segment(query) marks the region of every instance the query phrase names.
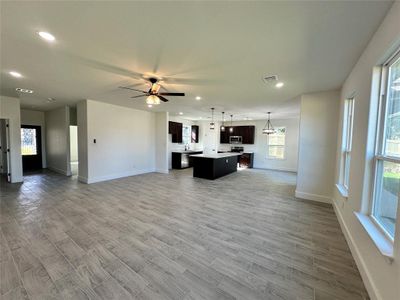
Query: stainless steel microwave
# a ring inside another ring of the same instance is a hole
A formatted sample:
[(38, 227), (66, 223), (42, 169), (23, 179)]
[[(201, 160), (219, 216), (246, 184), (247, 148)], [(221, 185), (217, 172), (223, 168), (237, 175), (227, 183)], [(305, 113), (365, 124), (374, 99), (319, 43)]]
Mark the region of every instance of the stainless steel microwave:
[(242, 144), (242, 136), (230, 136), (229, 139), (229, 143), (232, 144)]

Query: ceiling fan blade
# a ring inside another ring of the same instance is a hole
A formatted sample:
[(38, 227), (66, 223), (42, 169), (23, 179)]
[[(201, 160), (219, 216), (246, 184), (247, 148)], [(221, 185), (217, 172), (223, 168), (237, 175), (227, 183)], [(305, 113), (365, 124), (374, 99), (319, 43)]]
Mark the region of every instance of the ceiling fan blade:
[(142, 95), (133, 96), (130, 98), (137, 98), (147, 96), (147, 94)]
[(185, 93), (178, 93), (168, 92), (166, 93), (159, 93), (158, 95), (173, 96), (185, 96)]
[(164, 102), (168, 102), (169, 100), (163, 97), (164, 96), (157, 95), (157, 96), (160, 100)]
[(131, 90), (144, 93), (148, 94), (146, 93), (148, 92), (140, 90), (132, 88), (120, 86), (120, 87), (118, 88)]

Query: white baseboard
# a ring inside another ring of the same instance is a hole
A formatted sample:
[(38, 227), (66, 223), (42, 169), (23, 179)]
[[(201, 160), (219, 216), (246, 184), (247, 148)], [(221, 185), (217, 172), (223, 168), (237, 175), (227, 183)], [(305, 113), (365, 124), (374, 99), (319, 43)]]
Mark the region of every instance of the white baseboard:
[(361, 255), (352, 235), (348, 228), (336, 203), (333, 199), (332, 201), (334, 210), (338, 220), (343, 233), (351, 251), (352, 255), (355, 260), (356, 264), (361, 275), (363, 281), (368, 293), (371, 300), (378, 300), (383, 299), (379, 295), (379, 293), (375, 285), (371, 279), (370, 273), (367, 268), (364, 260)]
[(78, 181), (88, 184), (88, 178), (87, 177), (79, 176), (78, 174)]
[(331, 204), (332, 202), (331, 198), (327, 196), (315, 194), (308, 193), (302, 192), (296, 190), (295, 193), (295, 197), (307, 200), (317, 201), (320, 202), (327, 203)]
[[(83, 178), (82, 176), (82, 182), (88, 183), (88, 184), (105, 181), (121, 178), (126, 177), (138, 175), (148, 173), (154, 172), (156, 170), (152, 169), (144, 170), (135, 169), (130, 171), (114, 174), (89, 178)], [(86, 181), (86, 182), (84, 181), (85, 179)], [(78, 178), (79, 180), (79, 175)]]
[(69, 173), (65, 170), (60, 169), (55, 167), (50, 166), (46, 167), (50, 170), (63, 175), (67, 176), (71, 176), (71, 174), (67, 174)]
[(297, 169), (287, 168), (269, 168), (255, 166), (252, 168), (256, 169), (265, 170), (282, 171), (287, 172), (292, 172), (297, 173)]
[(169, 172), (169, 170), (167, 169), (156, 169), (155, 172), (159, 173), (168, 174)]

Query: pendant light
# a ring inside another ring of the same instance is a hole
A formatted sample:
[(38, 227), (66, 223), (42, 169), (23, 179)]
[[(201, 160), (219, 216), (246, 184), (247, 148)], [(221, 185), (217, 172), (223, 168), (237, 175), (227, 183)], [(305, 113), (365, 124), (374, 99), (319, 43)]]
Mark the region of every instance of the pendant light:
[(230, 115), (231, 119), (231, 127), (229, 128), (229, 132), (231, 132), (232, 134), (233, 130), (233, 123), (232, 125), (233, 119), (233, 115), (232, 114)]
[(263, 134), (267, 134), (267, 135), (275, 133), (275, 129), (274, 129), (270, 120), (270, 116), (271, 112), (266, 113), (268, 114), (268, 118), (267, 122), (262, 131)]
[(220, 128), (221, 132), (225, 132), (224, 119), (224, 112), (222, 112), (222, 124)]
[(214, 130), (215, 129), (214, 116), (214, 109), (216, 108), (211, 108), (212, 116), (212, 120), (210, 124), (210, 130)]

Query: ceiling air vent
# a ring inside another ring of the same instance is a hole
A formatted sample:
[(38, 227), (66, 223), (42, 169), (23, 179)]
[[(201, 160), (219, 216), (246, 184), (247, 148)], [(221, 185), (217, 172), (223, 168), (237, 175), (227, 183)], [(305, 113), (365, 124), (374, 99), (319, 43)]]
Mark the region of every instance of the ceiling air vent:
[(267, 75), (269, 76), (265, 76), (261, 79), (266, 83), (268, 84), (275, 83), (277, 80), (278, 82), (278, 76), (276, 75)]
[(33, 90), (26, 89), (22, 88), (16, 88), (16, 91), (19, 92), (32, 94), (33, 92)]

